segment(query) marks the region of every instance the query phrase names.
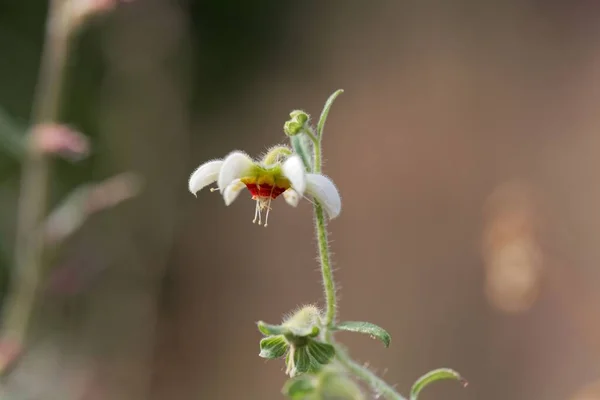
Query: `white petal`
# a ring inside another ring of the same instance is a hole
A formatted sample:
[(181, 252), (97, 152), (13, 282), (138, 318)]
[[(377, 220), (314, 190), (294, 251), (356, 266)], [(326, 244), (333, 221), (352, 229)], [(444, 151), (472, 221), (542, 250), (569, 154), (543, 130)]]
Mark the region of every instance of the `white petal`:
[(242, 178), (245, 175), (250, 172), (254, 164), (253, 160), (243, 152), (235, 151), (230, 154), (225, 158), (218, 177), (218, 186), (221, 192), (222, 193), (229, 184), (236, 179)]
[(307, 193), (319, 202), (330, 218), (332, 219), (338, 216), (341, 211), (341, 200), (339, 192), (333, 182), (328, 178), (319, 174), (307, 174), (306, 178), (307, 180)]
[(195, 195), (199, 191), (203, 188), (217, 181), (223, 162), (222, 160), (214, 160), (205, 163), (201, 165), (192, 173), (189, 179), (188, 186), (190, 192)]
[(283, 163), (282, 168), (283, 175), (289, 180), (293, 189), (301, 196), (303, 195), (306, 189), (306, 177), (305, 168), (303, 163), (301, 159), (298, 155), (292, 155)]
[(301, 197), (296, 190), (290, 188), (283, 192), (283, 196), (286, 202), (290, 205), (294, 207), (296, 207), (298, 204)]
[(239, 179), (235, 179), (226, 187), (223, 193), (223, 197), (226, 205), (229, 206), (238, 196), (241, 191), (246, 187), (244, 183)]

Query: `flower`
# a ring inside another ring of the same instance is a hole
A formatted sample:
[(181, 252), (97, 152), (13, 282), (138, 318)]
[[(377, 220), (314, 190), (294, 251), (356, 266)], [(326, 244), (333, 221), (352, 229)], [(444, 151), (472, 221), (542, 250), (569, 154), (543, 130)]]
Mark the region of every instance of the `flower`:
[[(246, 154), (240, 151), (234, 151), (222, 160), (211, 160), (201, 165), (191, 174), (188, 184), (190, 193), (195, 194), (203, 188), (217, 182), (218, 189), (222, 195), (226, 205), (230, 205), (246, 187), (256, 202), (255, 213), (253, 223), (262, 224), (262, 211), (266, 209), (264, 225), (267, 226), (268, 218), (272, 200), (282, 195), (287, 203), (296, 207), (301, 197), (306, 196), (313, 199), (319, 203), (331, 219), (338, 216), (341, 210), (341, 199), (337, 188), (329, 178), (321, 174), (307, 173), (301, 158), (287, 147), (280, 146), (271, 149), (261, 161), (254, 161)], [(211, 191), (218, 190), (212, 187)]]
[(268, 359), (275, 359), (285, 356), (286, 372), (291, 378), (307, 372), (317, 372), (325, 365), (329, 364), (335, 355), (335, 348), (330, 344), (323, 341), (323, 337), (321, 313), (317, 307), (309, 305), (301, 308), (286, 319), (281, 325), (272, 325), (259, 321), (258, 328), (266, 337), (260, 341), (260, 357)]

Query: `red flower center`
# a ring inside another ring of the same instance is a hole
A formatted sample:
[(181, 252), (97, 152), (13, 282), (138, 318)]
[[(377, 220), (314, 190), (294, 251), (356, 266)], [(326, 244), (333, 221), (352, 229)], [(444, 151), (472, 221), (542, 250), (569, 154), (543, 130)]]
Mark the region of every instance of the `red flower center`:
[(247, 188), (251, 193), (253, 198), (270, 198), (275, 199), (284, 192), (288, 188), (277, 187), (279, 186), (273, 186), (265, 184), (258, 185), (254, 183), (246, 183)]

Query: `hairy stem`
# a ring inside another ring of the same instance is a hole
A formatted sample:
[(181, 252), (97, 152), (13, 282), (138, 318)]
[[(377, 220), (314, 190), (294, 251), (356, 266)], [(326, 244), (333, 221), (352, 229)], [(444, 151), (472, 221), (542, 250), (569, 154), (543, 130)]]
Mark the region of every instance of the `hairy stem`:
[[(316, 235), (318, 243), (319, 255), (324, 289), (326, 301), (326, 326), (331, 327), (335, 322), (337, 305), (336, 302), (336, 291), (331, 262), (325, 216), (322, 206), (315, 200), (314, 210), (315, 214)], [(321, 173), (322, 161), (321, 143), (311, 130), (305, 130), (305, 134), (312, 140), (314, 149), (313, 166), (313, 171), (317, 174)]]
[[(363, 380), (379, 394), (383, 395), (388, 400), (406, 400), (396, 390), (367, 368), (353, 361), (343, 348), (334, 341), (332, 328), (335, 324), (337, 306), (335, 282), (333, 277), (325, 215), (321, 205), (315, 200), (314, 210), (316, 230), (323, 283), (326, 301), (326, 322), (325, 341), (335, 346), (336, 358), (341, 365), (357, 378)], [(303, 133), (312, 141), (314, 150), (313, 161), (313, 172), (317, 174), (321, 173), (322, 165), (322, 152), (321, 143), (324, 125), (330, 108), (335, 98), (344, 91), (339, 89), (328, 99), (320, 119), (316, 134), (311, 127), (305, 127)]]
[(386, 400), (407, 400), (401, 395), (391, 386), (366, 367), (359, 364), (350, 358), (350, 357), (342, 347), (334, 343), (337, 360), (351, 373), (356, 377), (362, 380), (372, 387), (377, 393), (382, 395)]
[(326, 227), (324, 212), (321, 205), (315, 201), (314, 212), (315, 210), (316, 232), (318, 242), (319, 254), (324, 289), (326, 301), (326, 326), (331, 327), (335, 322), (337, 304), (336, 303), (336, 291), (331, 264), (327, 230)]
[[(43, 269), (43, 236), (40, 226), (46, 214), (49, 173), (49, 160), (34, 144), (32, 139), (28, 144), (23, 164), (18, 211), (15, 257), (15, 266), (7, 302), (4, 326), (5, 338), (12, 341), (18, 346), (22, 346), (27, 336), (29, 323), (33, 312)], [(52, 0), (49, 7), (45, 39), (40, 68), (38, 85), (36, 90), (32, 112), (32, 126), (43, 123), (51, 123), (57, 121), (61, 93), (68, 50), (68, 28), (66, 22), (61, 14), (64, 10), (65, 0)], [(1, 372), (7, 365), (0, 365)]]

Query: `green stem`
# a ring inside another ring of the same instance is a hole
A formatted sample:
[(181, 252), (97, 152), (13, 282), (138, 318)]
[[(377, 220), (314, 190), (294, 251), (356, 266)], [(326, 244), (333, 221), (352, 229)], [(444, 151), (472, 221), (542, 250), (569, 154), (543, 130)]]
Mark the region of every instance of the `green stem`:
[(263, 163), (266, 165), (272, 165), (278, 162), (280, 159), (290, 155), (292, 152), (288, 147), (282, 146), (278, 146), (269, 150), (263, 159)]
[[(324, 212), (322, 206), (315, 200), (314, 206), (316, 231), (321, 269), (326, 302), (326, 326), (329, 327), (333, 326), (335, 322), (337, 305), (336, 302), (336, 291), (331, 262), (328, 237)], [(304, 132), (312, 141), (314, 145), (314, 162), (313, 170), (315, 174), (321, 173), (322, 159), (321, 142), (310, 129), (305, 129)]]
[[(388, 400), (407, 400), (397, 392), (393, 388), (367, 368), (353, 361), (343, 348), (335, 343), (332, 328), (335, 324), (337, 305), (335, 283), (331, 263), (325, 216), (321, 205), (315, 200), (314, 210), (315, 212), (316, 230), (321, 268), (326, 301), (326, 323), (325, 340), (334, 346), (338, 362), (346, 368), (353, 375), (369, 384), (372, 388)], [(313, 173), (321, 174), (322, 162), (321, 140), (325, 121), (332, 103), (343, 90), (338, 90), (329, 98), (319, 122), (317, 134), (310, 127), (306, 127), (303, 132), (313, 143), (314, 152), (313, 163)]]
[(335, 347), (336, 357), (339, 362), (351, 373), (358, 378), (362, 380), (372, 387), (377, 393), (383, 395), (388, 400), (407, 400), (402, 396), (396, 390), (375, 374), (370, 370), (354, 361), (350, 357), (342, 347), (334, 343), (333, 343)]
[[(33, 142), (29, 142), (24, 160), (18, 209), (15, 257), (15, 267), (7, 300), (5, 319), (3, 323), (5, 339), (12, 341), (18, 346), (22, 346), (26, 340), (38, 290), (40, 285), (43, 268), (43, 254), (44, 248), (43, 233), (40, 227), (46, 212), (48, 192), (49, 168), (49, 158), (37, 149)], [(41, 61), (38, 85), (36, 91), (32, 113), (32, 126), (39, 124), (57, 122), (61, 93), (68, 51), (69, 34), (67, 25), (63, 15), (65, 0), (52, 0), (49, 8), (44, 46)], [(4, 371), (6, 366), (4, 362), (0, 366), (0, 372)]]
[(335, 322), (337, 305), (336, 302), (336, 292), (335, 283), (332, 270), (326, 225), (324, 213), (321, 205), (316, 201), (314, 206), (316, 225), (316, 231), (318, 243), (319, 253), (323, 283), (326, 301), (326, 326), (329, 327), (333, 326)]

